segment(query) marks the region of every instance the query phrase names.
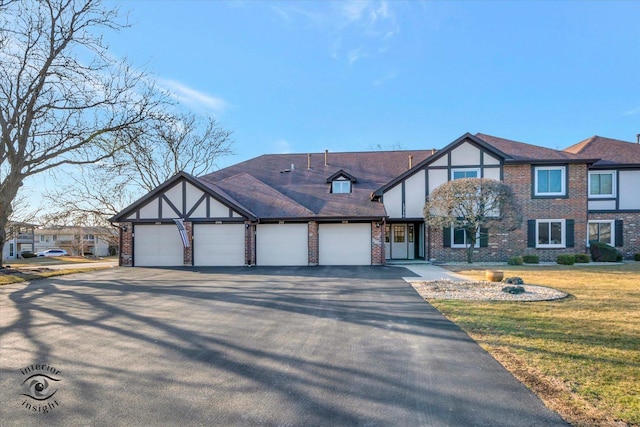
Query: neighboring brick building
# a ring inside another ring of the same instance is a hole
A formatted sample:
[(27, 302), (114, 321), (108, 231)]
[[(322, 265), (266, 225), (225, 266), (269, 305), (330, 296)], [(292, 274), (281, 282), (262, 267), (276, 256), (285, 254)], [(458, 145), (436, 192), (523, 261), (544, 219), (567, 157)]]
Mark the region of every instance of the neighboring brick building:
[[(463, 230), (426, 228), (422, 212), (425, 201), (435, 188), (449, 180), (466, 177), (482, 177), (500, 180), (511, 187), (522, 210), (524, 221), (518, 229), (509, 233), (497, 234), (488, 229), (488, 237), (479, 238), (474, 259), (481, 261), (504, 261), (513, 255), (536, 254), (543, 260), (554, 260), (559, 253), (586, 253), (590, 241), (597, 240), (616, 246), (629, 258), (640, 249), (640, 144), (594, 137), (561, 151), (479, 134), (466, 134), (440, 150), (264, 155), (198, 178), (180, 173), (111, 219), (121, 227), (121, 265), (380, 265), (391, 259), (435, 259), (441, 261), (464, 261), (466, 236)], [(175, 219), (183, 220), (188, 237), (181, 241), (174, 224)]]

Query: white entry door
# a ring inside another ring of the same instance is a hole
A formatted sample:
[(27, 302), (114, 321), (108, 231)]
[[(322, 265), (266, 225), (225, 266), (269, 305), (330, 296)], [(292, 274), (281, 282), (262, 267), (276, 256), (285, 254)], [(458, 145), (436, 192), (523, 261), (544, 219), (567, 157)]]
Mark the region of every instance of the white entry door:
[(407, 228), (407, 224), (392, 224), (391, 227), (392, 231), (391, 240), (391, 255), (392, 259), (408, 259), (408, 243)]

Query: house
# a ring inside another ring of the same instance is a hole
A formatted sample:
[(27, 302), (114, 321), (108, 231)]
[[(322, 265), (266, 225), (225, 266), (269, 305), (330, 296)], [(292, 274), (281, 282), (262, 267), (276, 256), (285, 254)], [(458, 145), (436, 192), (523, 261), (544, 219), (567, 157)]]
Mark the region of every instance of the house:
[(24, 251), (34, 251), (35, 246), (34, 231), (37, 225), (24, 222), (9, 221), (5, 231), (6, 235), (6, 240), (2, 252), (2, 259), (14, 259), (18, 258), (20, 253)]
[(74, 227), (70, 226), (53, 226), (40, 228), (35, 230), (35, 251), (39, 252), (54, 248), (64, 249), (71, 255), (78, 255), (89, 254), (97, 256), (107, 256), (116, 254), (117, 240), (117, 233), (112, 227), (103, 227), (81, 226)]
[(537, 254), (543, 260), (554, 260), (558, 254), (587, 252), (590, 241), (602, 241), (617, 247), (628, 257), (640, 251), (640, 144), (594, 137), (563, 150), (556, 150), (481, 134), (467, 133), (440, 150), (391, 151), (263, 155), (200, 177), (179, 173), (111, 219), (120, 228), (121, 248), (120, 264), (125, 266), (382, 265), (388, 260), (413, 259), (465, 261), (466, 234), (461, 230), (432, 228), (425, 225), (422, 211), (426, 198), (436, 187), (449, 180), (466, 177), (482, 177), (500, 180), (511, 187), (522, 210), (524, 221), (518, 230), (505, 234), (492, 234), (478, 241), (474, 259), (484, 261), (504, 261), (512, 255)]

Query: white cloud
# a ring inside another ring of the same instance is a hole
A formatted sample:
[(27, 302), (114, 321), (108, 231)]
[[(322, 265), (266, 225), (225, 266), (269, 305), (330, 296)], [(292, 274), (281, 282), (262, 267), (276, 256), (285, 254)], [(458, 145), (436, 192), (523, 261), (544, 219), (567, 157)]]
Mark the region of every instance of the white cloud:
[(336, 60), (341, 60), (351, 64), (363, 58), (384, 54), (388, 51), (388, 44), (400, 31), (393, 8), (394, 4), (383, 0), (345, 0), (338, 2), (324, 2), (316, 3), (288, 2), (271, 5), (271, 9), (284, 21), (289, 25), (300, 19), (316, 28), (329, 34), (331, 38), (328, 48), (329, 55)]
[(286, 154), (291, 153), (291, 146), (286, 140), (282, 139), (278, 140), (273, 143), (274, 149), (274, 151), (280, 154)]
[(629, 110), (624, 113), (626, 115), (635, 115), (640, 113), (640, 106), (633, 109)]
[(158, 84), (163, 88), (168, 91), (170, 95), (178, 101), (193, 107), (211, 111), (217, 113), (221, 113), (229, 107), (228, 103), (221, 98), (210, 95), (192, 88), (181, 82), (169, 79), (159, 79)]

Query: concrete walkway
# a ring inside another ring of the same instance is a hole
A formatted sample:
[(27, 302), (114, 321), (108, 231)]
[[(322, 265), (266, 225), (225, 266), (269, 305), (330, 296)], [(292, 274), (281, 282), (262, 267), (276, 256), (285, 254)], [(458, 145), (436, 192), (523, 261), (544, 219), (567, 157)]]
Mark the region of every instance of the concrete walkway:
[(420, 277), (404, 277), (403, 279), (408, 282), (423, 281), (435, 281), (439, 280), (460, 281), (469, 281), (470, 279), (464, 276), (446, 269), (432, 264), (424, 263), (417, 263), (413, 264), (405, 263), (394, 264), (388, 264), (389, 266), (402, 267), (408, 269)]

